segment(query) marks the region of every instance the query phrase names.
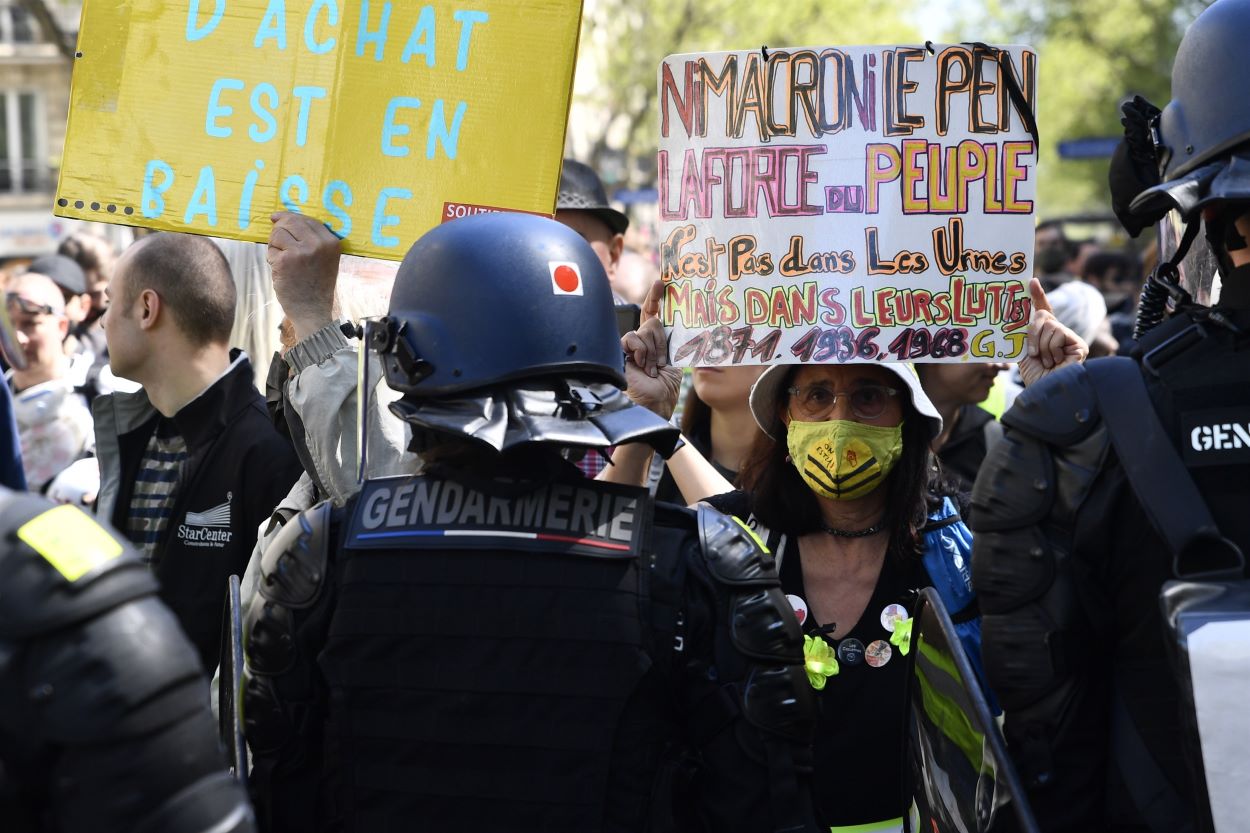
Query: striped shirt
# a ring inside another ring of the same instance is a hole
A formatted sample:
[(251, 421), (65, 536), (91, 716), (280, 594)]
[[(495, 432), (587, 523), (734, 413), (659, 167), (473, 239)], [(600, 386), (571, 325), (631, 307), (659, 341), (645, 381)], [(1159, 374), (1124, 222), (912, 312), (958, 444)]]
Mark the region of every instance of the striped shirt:
[[(594, 449), (585, 449), (585, 455), (577, 460), (576, 464), (586, 478), (593, 479), (606, 467), (607, 463), (602, 454)], [(612, 449), (608, 449), (609, 453)]]
[(156, 569), (156, 551), (168, 525), (176, 492), (188, 454), (185, 440), (177, 433), (172, 421), (160, 417), (156, 430), (148, 442), (137, 473), (127, 518), (127, 533), (132, 542), (140, 549), (144, 560), (151, 568)]

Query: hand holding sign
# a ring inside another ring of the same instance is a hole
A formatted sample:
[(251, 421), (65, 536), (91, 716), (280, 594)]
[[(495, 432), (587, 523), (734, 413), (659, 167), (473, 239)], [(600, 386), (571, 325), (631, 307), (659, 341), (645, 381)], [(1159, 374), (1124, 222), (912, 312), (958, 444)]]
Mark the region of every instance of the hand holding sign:
[(304, 215), (280, 211), (271, 216), (273, 225), (269, 239), (266, 258), (271, 268), (275, 295), (293, 326), (298, 340), (306, 338), (332, 322), (334, 294), (338, 273), (341, 242), (324, 224)]
[(669, 363), (667, 335), (660, 320), (660, 303), (665, 290), (664, 282), (656, 279), (642, 304), (639, 328), (622, 337), (621, 342), (626, 358), (627, 393), (634, 402), (666, 418), (670, 418), (675, 408), (683, 371)]
[(1056, 318), (1039, 280), (1033, 277), (1029, 286), (1033, 307), (1026, 337), (1027, 341), (1026, 356), (1018, 363), (1022, 382), (1026, 387), (1044, 376), (1069, 365), (1083, 363), (1088, 354), (1088, 344)]

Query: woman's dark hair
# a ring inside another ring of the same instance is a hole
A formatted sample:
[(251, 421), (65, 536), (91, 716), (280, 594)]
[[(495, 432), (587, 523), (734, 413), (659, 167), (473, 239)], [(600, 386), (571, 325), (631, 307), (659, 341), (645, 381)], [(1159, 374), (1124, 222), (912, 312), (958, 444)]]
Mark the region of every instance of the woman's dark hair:
[(688, 438), (696, 436), (710, 436), (710, 429), (712, 410), (698, 395), (693, 385), (691, 385), (685, 398), (680, 423), (680, 428), (683, 434)]
[[(773, 431), (779, 435), (776, 441), (761, 432), (739, 474), (738, 482), (750, 497), (752, 515), (766, 527), (795, 536), (819, 531), (823, 524), (817, 497), (803, 480), (795, 466), (787, 460), (786, 427), (779, 422)], [(888, 555), (900, 557), (915, 556), (921, 550), (920, 531), (927, 522), (934, 487), (939, 485), (930, 450), (931, 433), (928, 421), (906, 399), (902, 429), (902, 452), (886, 483), (885, 522), (889, 534)], [(789, 383), (788, 378), (780, 389), (785, 390)]]

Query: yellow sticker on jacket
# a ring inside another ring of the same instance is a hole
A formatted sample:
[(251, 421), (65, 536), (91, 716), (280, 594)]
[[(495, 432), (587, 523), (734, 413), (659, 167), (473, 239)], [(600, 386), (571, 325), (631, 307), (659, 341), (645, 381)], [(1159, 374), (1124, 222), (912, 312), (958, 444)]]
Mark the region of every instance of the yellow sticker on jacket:
[(120, 556), (124, 550), (122, 544), (81, 510), (69, 505), (62, 505), (49, 510), (35, 517), (17, 530), (18, 537), (42, 556), (69, 581), (73, 582), (94, 569)]

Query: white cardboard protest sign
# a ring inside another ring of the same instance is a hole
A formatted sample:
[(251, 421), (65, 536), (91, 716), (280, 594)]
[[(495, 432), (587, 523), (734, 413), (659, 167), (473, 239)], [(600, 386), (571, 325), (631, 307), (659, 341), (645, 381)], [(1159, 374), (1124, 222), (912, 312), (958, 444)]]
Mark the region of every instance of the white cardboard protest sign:
[(659, 67), (660, 135), (658, 161), (663, 320), (670, 328), (670, 355), (678, 366), (863, 361), (1003, 361), (1020, 357), (1030, 310), (1027, 283), (1032, 271), (1037, 145), (1021, 112), (1035, 112), (1037, 60), (1031, 48), (967, 45), (822, 47), (674, 55)]

